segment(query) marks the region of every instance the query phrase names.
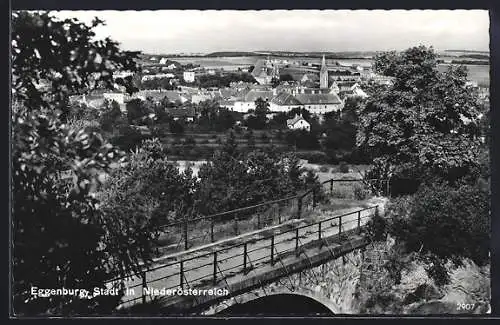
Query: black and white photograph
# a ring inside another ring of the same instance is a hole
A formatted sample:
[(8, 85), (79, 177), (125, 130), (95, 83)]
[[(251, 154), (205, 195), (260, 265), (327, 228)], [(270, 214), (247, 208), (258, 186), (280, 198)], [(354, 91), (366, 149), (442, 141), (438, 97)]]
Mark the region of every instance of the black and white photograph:
[(12, 318), (43, 317), (255, 317), (316, 317), (394, 315), (491, 315), (490, 238), (490, 18), (488, 10), (164, 10), (16, 10), (11, 13), (10, 45), (11, 91), (11, 241), (10, 314)]

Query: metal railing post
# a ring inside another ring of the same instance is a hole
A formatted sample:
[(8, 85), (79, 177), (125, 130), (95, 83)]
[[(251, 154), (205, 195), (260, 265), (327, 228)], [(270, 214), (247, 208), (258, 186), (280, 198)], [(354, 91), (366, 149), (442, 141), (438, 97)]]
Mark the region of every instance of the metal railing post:
[(142, 280), (142, 303), (145, 304), (146, 302), (146, 297), (145, 290), (147, 287), (146, 277), (146, 273), (144, 270), (141, 274)]
[(302, 202), (302, 197), (299, 197), (298, 200), (298, 216), (299, 220), (301, 218)]
[(188, 221), (187, 217), (185, 217), (184, 224), (184, 245), (186, 251), (188, 248)]
[(271, 265), (274, 265), (274, 235), (272, 235), (271, 240)]
[(183, 289), (184, 279), (184, 269), (183, 260), (181, 260), (180, 263), (180, 288)]
[(361, 215), (361, 211), (358, 211), (357, 224), (358, 234), (362, 233), (361, 232), (360, 225)]
[(234, 221), (235, 235), (238, 235), (238, 224), (237, 217), (237, 213), (235, 213), (234, 217)]
[(334, 179), (330, 180), (330, 195), (334, 194), (333, 193), (333, 180)]
[(257, 216), (257, 229), (260, 229), (261, 225), (260, 224), (260, 214), (258, 211)]
[(321, 240), (322, 232), (322, 223), (321, 220), (318, 224), (318, 229), (319, 227), (318, 232), (318, 239)]
[(295, 241), (296, 242), (295, 247), (296, 255), (298, 255), (299, 241), (299, 228), (296, 228), (296, 232)]
[(317, 190), (317, 187), (314, 187), (312, 191), (313, 207), (313, 211), (316, 207), (316, 203), (317, 204), (316, 200), (317, 200), (316, 194)]
[(213, 244), (214, 240), (214, 218), (211, 218), (211, 241)]
[(245, 242), (244, 245), (244, 255), (243, 264), (244, 272), (246, 272), (247, 258), (247, 242)]
[(342, 230), (341, 228), (342, 224), (342, 216), (339, 216), (339, 237), (340, 237)]
[(215, 286), (217, 282), (217, 251), (214, 251), (213, 264), (213, 285)]

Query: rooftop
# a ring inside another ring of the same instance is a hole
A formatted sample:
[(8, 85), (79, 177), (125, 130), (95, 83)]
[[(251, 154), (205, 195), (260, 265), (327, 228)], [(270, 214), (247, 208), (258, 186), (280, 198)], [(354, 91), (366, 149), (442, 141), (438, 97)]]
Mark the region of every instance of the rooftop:
[(340, 104), (342, 103), (340, 99), (337, 95), (329, 93), (325, 93), (327, 94), (299, 94), (295, 95), (298, 101), (299, 101), (305, 105), (324, 104)]
[(297, 115), (295, 117), (291, 119), (287, 119), (287, 126), (290, 126), (295, 124), (301, 120), (304, 120), (307, 124), (308, 122), (302, 117), (303, 116)]
[(284, 105), (288, 106), (297, 105), (301, 105), (303, 104), (292, 95), (288, 93), (284, 92), (281, 92), (270, 101), (273, 103), (279, 105)]
[(271, 91), (263, 91), (251, 90), (242, 98), (247, 102), (255, 102), (258, 98), (267, 99), (271, 99), (273, 96), (273, 92)]

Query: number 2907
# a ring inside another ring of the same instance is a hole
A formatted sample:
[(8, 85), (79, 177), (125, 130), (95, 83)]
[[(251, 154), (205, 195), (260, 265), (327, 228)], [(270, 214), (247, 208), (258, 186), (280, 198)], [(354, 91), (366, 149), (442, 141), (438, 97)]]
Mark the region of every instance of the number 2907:
[(472, 311), (474, 309), (475, 305), (476, 304), (469, 304), (461, 303), (457, 303), (457, 311)]

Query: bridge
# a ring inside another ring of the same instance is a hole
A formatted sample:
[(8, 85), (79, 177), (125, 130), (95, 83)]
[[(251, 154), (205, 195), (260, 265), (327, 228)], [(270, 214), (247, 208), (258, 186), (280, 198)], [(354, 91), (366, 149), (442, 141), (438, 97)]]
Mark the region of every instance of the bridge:
[[(171, 315), (179, 315), (209, 313), (219, 303), (230, 300), (249, 301), (252, 292), (264, 289), (274, 283), (298, 274), (317, 273), (316, 268), (363, 248), (368, 244), (365, 234), (366, 223), (383, 208), (383, 202), (369, 201), (366, 207), (345, 208), (338, 214), (319, 207), (322, 192), (330, 197), (334, 191), (334, 184), (345, 184), (362, 181), (361, 179), (337, 180), (332, 179), (322, 183), (320, 187), (295, 196), (204, 217), (194, 218), (167, 225), (163, 229), (165, 236), (174, 239), (174, 243), (158, 249), (158, 257), (154, 259), (154, 265), (133, 276), (114, 279), (108, 285), (121, 284), (126, 290), (118, 308), (119, 312), (129, 313), (152, 312)], [(292, 292), (319, 301), (324, 305), (329, 303), (303, 287)], [(373, 181), (362, 180), (369, 188), (388, 188), (381, 186), (375, 187)], [(284, 293), (275, 289), (274, 294)]]

